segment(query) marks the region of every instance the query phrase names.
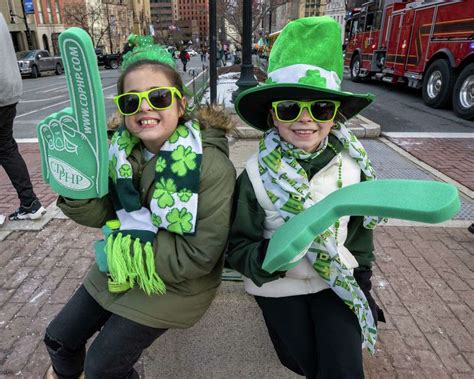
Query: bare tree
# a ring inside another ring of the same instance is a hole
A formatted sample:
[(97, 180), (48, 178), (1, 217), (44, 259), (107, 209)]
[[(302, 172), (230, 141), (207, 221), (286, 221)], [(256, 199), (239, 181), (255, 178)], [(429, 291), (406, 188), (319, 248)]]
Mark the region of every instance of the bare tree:
[(104, 43), (103, 38), (110, 32), (111, 22), (107, 14), (105, 7), (101, 2), (93, 5), (87, 6), (82, 3), (73, 3), (65, 7), (65, 20), (67, 25), (80, 27), (88, 33), (93, 43), (94, 47), (98, 47), (102, 43)]
[[(226, 20), (237, 32), (240, 36), (240, 40), (237, 40), (229, 35), (230, 39), (239, 44), (241, 43), (243, 32), (243, 25), (242, 14), (243, 0), (218, 0), (217, 7), (218, 15)], [(252, 1), (252, 34), (260, 28), (262, 21), (266, 18), (280, 6), (290, 2), (289, 0), (261, 0), (259, 1)]]

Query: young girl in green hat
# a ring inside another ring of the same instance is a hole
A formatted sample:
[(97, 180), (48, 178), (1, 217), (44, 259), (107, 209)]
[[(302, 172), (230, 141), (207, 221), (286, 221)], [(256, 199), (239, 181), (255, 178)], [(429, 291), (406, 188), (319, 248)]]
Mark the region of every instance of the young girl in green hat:
[(269, 274), (262, 267), (270, 239), (274, 231), (291, 218), (338, 189), (365, 180), (375, 180), (375, 173), (364, 149), (355, 136), (343, 123), (371, 103), (373, 97), (340, 91), (343, 67), (339, 25), (330, 17), (311, 17), (293, 21), (286, 26), (274, 44), (269, 59), (268, 78), (265, 84), (244, 92), (237, 98), (235, 107), (241, 118), (250, 125), (265, 132), (259, 143), (259, 151), (248, 160), (245, 171), (238, 177), (234, 202), (234, 212), (227, 258), (229, 265), (244, 275), (246, 292), (254, 296), (262, 311), (269, 334), (281, 363), (294, 372), (309, 378), (363, 378), (362, 345), (374, 352), (377, 316), (380, 312), (370, 293), (371, 266), (374, 259), (373, 228), (378, 220), (368, 217), (343, 217), (324, 233), (316, 238), (306, 250), (301, 252), (302, 259), (296, 267), (288, 271)]
[[(92, 227), (101, 227), (113, 218), (119, 220), (108, 224), (106, 240), (97, 244), (98, 263), (92, 267), (83, 284), (48, 326), (44, 340), (52, 362), (46, 378), (78, 378), (83, 371), (86, 378), (138, 378), (134, 366), (145, 348), (170, 328), (189, 328), (201, 318), (212, 302), (221, 279), (224, 249), (226, 245), (230, 224), (231, 201), (235, 183), (235, 171), (228, 157), (229, 149), (225, 134), (231, 124), (227, 114), (213, 108), (204, 108), (193, 118), (187, 115), (183, 84), (172, 57), (162, 48), (144, 41), (125, 56), (115, 101), (118, 110), (123, 116), (123, 124), (113, 135), (109, 151), (109, 194), (101, 199), (73, 200), (59, 197), (58, 204), (65, 214), (78, 223)], [(86, 344), (97, 331), (98, 333), (86, 352)]]

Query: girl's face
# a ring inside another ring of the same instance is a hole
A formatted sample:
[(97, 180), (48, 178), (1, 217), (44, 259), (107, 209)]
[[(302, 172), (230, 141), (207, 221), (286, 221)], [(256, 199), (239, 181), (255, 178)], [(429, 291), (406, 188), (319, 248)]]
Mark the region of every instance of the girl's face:
[[(185, 100), (180, 99), (176, 96), (172, 107), (168, 109), (159, 111), (152, 109), (145, 99), (142, 100), (139, 111), (131, 116), (125, 116), (125, 123), (128, 130), (142, 141), (146, 148), (153, 153), (158, 153), (161, 147), (176, 129), (178, 124), (178, 120), (184, 114)], [(130, 72), (125, 76), (123, 88), (124, 92), (140, 92), (148, 90), (152, 88), (166, 86), (171, 87), (173, 85), (163, 72), (152, 68), (148, 66), (144, 66)]]
[(327, 137), (334, 123), (333, 121), (323, 122), (317, 122), (313, 120), (306, 108), (305, 108), (298, 119), (292, 122), (283, 122), (276, 119), (273, 109), (271, 110), (274, 126), (277, 128), (281, 138), (295, 146), (309, 153), (316, 151), (322, 140)]

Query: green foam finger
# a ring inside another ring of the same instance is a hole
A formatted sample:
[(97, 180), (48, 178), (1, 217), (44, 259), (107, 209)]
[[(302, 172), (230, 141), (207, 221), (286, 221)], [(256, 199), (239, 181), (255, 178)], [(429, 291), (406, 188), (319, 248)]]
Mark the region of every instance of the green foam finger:
[(42, 172), (44, 181), (48, 183), (54, 191), (63, 196), (75, 199), (85, 199), (105, 196), (108, 191), (108, 151), (105, 108), (102, 87), (98, 68), (96, 55), (89, 35), (83, 30), (79, 28), (71, 28), (61, 33), (59, 40), (59, 47), (62, 55), (68, 91), (71, 102), (71, 106), (53, 114), (41, 121), (37, 126), (37, 131), (41, 157)]
[(270, 241), (265, 259), (262, 266), (264, 270), (270, 273), (287, 270), (296, 266), (303, 257), (302, 254), (315, 238), (329, 228), (341, 217), (349, 215), (354, 216), (372, 216), (394, 218), (427, 223), (439, 223), (450, 219), (460, 210), (460, 201), (457, 188), (450, 184), (432, 181), (410, 180), (377, 180), (364, 182), (348, 186), (332, 193), (321, 201), (294, 217), (276, 230)]

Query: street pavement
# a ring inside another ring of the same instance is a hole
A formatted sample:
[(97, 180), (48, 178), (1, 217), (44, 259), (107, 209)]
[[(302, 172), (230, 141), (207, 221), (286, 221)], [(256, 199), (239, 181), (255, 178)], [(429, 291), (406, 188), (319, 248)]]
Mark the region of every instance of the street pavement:
[[(377, 260), (374, 269), (374, 292), (385, 312), (387, 323), (380, 325), (379, 340), (375, 357), (364, 356), (366, 378), (474, 378), (473, 312), (474, 304), (474, 236), (466, 229), (474, 220), (472, 139), (427, 139), (429, 145), (417, 144), (418, 139), (385, 136), (362, 140), (381, 178), (405, 177), (412, 179), (453, 181), (461, 189), (462, 211), (452, 221), (438, 225), (424, 225), (394, 220), (376, 230), (375, 241)], [(93, 241), (100, 237), (99, 231), (77, 225), (63, 216), (54, 206), (55, 194), (42, 182), (38, 146), (34, 143), (21, 143), (20, 149), (28, 165), (35, 190), (43, 204), (49, 208), (44, 219), (33, 222), (6, 222), (0, 229), (0, 356), (0, 378), (40, 378), (49, 363), (42, 341), (45, 327), (77, 288), (93, 261)], [(239, 172), (243, 169), (245, 160), (257, 149), (257, 140), (232, 138), (231, 143), (231, 158)], [(8, 214), (18, 206), (17, 197), (5, 173), (0, 171), (0, 214)], [(361, 118), (355, 120), (351, 126), (364, 128), (368, 121)], [(145, 356), (138, 364), (141, 373), (148, 360), (161, 358)], [(242, 334), (246, 332), (230, 320), (225, 329), (239, 328)], [(237, 338), (233, 343), (236, 349), (245, 349), (249, 346), (239, 346)], [(238, 372), (237, 367), (227, 367), (227, 372)], [(221, 377), (210, 372), (207, 377)], [(151, 378), (171, 376), (147, 375)], [(289, 373), (278, 377), (292, 377)], [(188, 372), (189, 377), (200, 377)], [(216, 338), (226, 338), (225, 334)]]

